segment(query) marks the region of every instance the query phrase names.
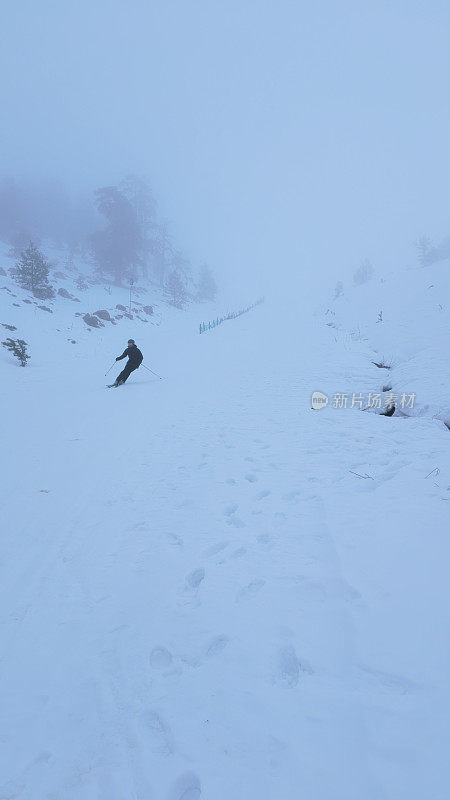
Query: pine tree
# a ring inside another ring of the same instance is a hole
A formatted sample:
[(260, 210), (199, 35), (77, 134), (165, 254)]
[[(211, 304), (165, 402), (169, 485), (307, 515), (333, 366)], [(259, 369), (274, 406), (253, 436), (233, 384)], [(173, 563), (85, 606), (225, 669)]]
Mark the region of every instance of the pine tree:
[(166, 221), (154, 226), (152, 237), (149, 244), (150, 252), (153, 258), (153, 267), (158, 284), (162, 287), (165, 285), (167, 272), (170, 265), (174, 250), (173, 241), (169, 229), (169, 223)]
[(5, 347), (19, 360), (22, 367), (25, 367), (27, 360), (31, 357), (27, 354), (26, 349), (27, 343), (21, 339), (16, 340), (11, 338), (6, 338), (8, 339), (1, 344)]
[(342, 282), (338, 281), (336, 284), (335, 290), (334, 299), (336, 299), (342, 296), (344, 287)]
[(15, 278), (22, 288), (32, 291), (37, 296), (42, 299), (50, 298), (54, 296), (54, 292), (48, 281), (49, 265), (31, 240), (28, 248), (21, 253), (20, 261), (16, 265), (15, 274)]
[(179, 274), (174, 270), (169, 275), (165, 285), (165, 291), (171, 304), (178, 308), (182, 308), (187, 299), (187, 293), (183, 282)]
[[(142, 270), (142, 274), (147, 277), (150, 258), (152, 250), (152, 242), (156, 225), (156, 204), (151, 191), (145, 179), (135, 174), (130, 174), (125, 177), (120, 186), (121, 190), (130, 203), (133, 209), (140, 234), (139, 263)], [(135, 268), (135, 273), (137, 277), (137, 271)]]
[(206, 264), (201, 266), (199, 273), (199, 278), (197, 286), (197, 296), (199, 300), (211, 301), (215, 299), (217, 288), (216, 282), (210, 269)]
[(139, 263), (142, 244), (142, 234), (133, 207), (123, 192), (115, 186), (101, 188), (95, 191), (97, 209), (105, 217), (107, 224), (105, 229), (95, 231), (91, 236), (91, 240), (94, 258), (99, 274), (106, 273), (113, 276), (116, 283), (120, 286), (124, 279), (136, 273), (137, 264)]
[(427, 235), (421, 236), (416, 243), (416, 245), (419, 263), (422, 267), (428, 266), (437, 261), (439, 256), (437, 248), (433, 246), (430, 239)]
[(367, 258), (362, 261), (360, 265), (354, 274), (353, 279), (355, 285), (361, 285), (371, 280), (374, 274), (374, 269), (370, 261)]

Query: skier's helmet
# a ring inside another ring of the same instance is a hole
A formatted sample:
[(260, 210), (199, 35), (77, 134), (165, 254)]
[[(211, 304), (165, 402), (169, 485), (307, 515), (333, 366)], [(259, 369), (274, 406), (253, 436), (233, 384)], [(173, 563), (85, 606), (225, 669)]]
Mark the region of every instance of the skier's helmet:
[(135, 340), (133, 339), (129, 339), (128, 342), (128, 344), (132, 344), (133, 346), (135, 344)]

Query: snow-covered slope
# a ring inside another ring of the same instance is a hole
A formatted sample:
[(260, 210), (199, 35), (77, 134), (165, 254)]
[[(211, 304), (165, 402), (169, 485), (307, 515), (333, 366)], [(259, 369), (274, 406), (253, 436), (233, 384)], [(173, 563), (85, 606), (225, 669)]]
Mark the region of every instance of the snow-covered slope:
[(61, 358), (79, 356), (85, 347), (97, 347), (103, 340), (102, 336), (110, 327), (117, 327), (123, 339), (128, 340), (128, 329), (132, 323), (136, 337), (148, 327), (161, 325), (162, 311), (168, 308), (160, 292), (153, 287), (142, 285), (133, 286), (131, 299), (129, 288), (96, 282), (86, 274), (86, 264), (80, 262), (78, 266), (85, 271), (80, 271), (73, 266), (70, 270), (59, 265), (56, 256), (52, 260), (55, 265), (49, 277), (55, 293), (53, 299), (37, 299), (31, 292), (21, 289), (10, 275), (11, 261), (6, 255), (7, 247), (0, 248), (0, 330), (7, 336), (24, 339), (28, 345), (34, 367), (55, 357), (58, 364)]
[[(360, 286), (354, 286), (322, 309), (334, 338), (356, 350), (355, 343), (360, 341), (363, 360), (388, 365), (389, 370), (374, 367), (374, 379), (369, 391), (380, 392), (385, 384), (390, 386), (391, 401), (396, 405), (396, 413), (403, 413), (408, 416), (427, 415), (450, 424), (450, 399), (448, 375), (448, 355), (450, 344), (450, 259), (425, 268), (417, 267), (404, 268), (382, 278), (375, 278)], [(413, 400), (402, 400), (403, 394)]]
[[(160, 326), (127, 320), (88, 332), (84, 321), (68, 343), (69, 317), (15, 307), (4, 290), (0, 321), (12, 322), (30, 343), (32, 359), (24, 370), (4, 351), (0, 353), (4, 470), (2, 483), (4, 516), (0, 585), (2, 617), (0, 798), (66, 800), (297, 800), (447, 800), (450, 775), (446, 760), (449, 725), (448, 563), (449, 437), (443, 423), (426, 415), (411, 419), (360, 413), (357, 408), (311, 410), (311, 392), (364, 391), (376, 381), (376, 369), (363, 354), (377, 343), (355, 342), (312, 315), (308, 297), (298, 309), (269, 303), (200, 337), (197, 332), (199, 311), (163, 313)], [(165, 378), (160, 381), (141, 367), (121, 389), (105, 390), (103, 373), (131, 335), (142, 349), (146, 363)]]

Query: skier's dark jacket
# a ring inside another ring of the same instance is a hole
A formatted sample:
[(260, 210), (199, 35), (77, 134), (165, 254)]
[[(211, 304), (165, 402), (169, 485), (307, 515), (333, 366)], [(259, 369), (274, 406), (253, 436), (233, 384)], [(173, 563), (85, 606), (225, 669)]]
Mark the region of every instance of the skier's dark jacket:
[(121, 356), (117, 357), (116, 361), (120, 360), (128, 356), (129, 360), (127, 366), (134, 369), (138, 368), (143, 360), (143, 356), (141, 352), (135, 344), (131, 347), (127, 347)]

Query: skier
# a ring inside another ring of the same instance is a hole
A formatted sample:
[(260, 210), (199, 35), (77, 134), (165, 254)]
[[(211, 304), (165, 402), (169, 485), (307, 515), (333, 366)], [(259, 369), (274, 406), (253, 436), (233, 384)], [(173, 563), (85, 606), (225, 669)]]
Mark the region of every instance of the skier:
[(131, 372), (138, 368), (143, 360), (143, 355), (136, 345), (134, 339), (129, 339), (127, 347), (121, 356), (117, 357), (116, 361), (121, 360), (128, 356), (128, 361), (125, 367), (116, 379), (115, 383), (111, 385), (116, 387), (125, 383)]

